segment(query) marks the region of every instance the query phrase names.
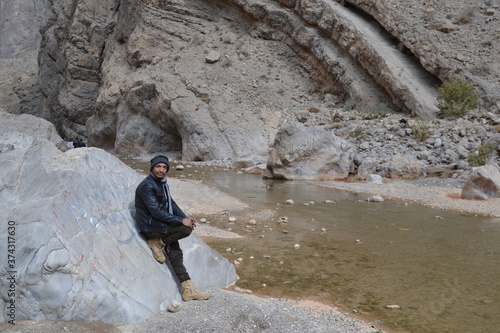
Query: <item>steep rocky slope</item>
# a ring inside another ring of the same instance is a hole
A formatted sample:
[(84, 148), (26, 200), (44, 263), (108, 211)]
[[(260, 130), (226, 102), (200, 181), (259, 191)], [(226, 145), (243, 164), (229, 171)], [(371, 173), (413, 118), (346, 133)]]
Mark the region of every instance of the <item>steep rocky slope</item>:
[[(481, 95), (481, 110), (497, 113), (500, 105), (498, 89), (500, 73), (498, 3), (488, 0), (471, 3), (457, 0), (443, 4), (437, 1), (400, 1), (350, 0), (344, 1), (314, 0), (138, 1), (57, 0), (46, 3), (40, 0), (30, 7), (4, 5), (1, 15), (42, 16), (46, 19), (41, 27), (41, 44), (34, 38), (23, 42), (17, 38), (7, 38), (13, 31), (14, 21), (5, 21), (1, 33), (2, 75), (0, 102), (11, 112), (26, 112), (43, 116), (55, 123), (61, 135), (69, 139), (78, 135), (88, 139), (89, 143), (125, 155), (139, 155), (159, 151), (178, 150), (188, 160), (228, 159), (259, 163), (265, 160), (278, 129), (285, 123), (331, 125), (340, 109), (347, 104), (368, 113), (387, 108), (427, 119), (435, 118), (435, 98), (438, 85), (458, 75), (474, 85)], [(31, 56), (21, 61), (19, 51), (28, 47), (39, 49), (36, 63)], [(22, 31), (33, 29), (26, 24)], [(216, 59), (207, 58), (215, 53)]]

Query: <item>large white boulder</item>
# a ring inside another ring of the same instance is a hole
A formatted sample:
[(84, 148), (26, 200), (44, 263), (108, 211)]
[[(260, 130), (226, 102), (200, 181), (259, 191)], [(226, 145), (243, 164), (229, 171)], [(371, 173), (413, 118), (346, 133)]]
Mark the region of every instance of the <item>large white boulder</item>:
[[(79, 320), (133, 323), (144, 319), (167, 307), (171, 301), (181, 299), (179, 285), (166, 264), (159, 264), (153, 259), (146, 243), (136, 231), (134, 220), (134, 191), (143, 177), (116, 158), (103, 150), (95, 148), (72, 149), (65, 152), (59, 151), (52, 142), (16, 131), (9, 134), (15, 144), (7, 145), (8, 137), (4, 135), (0, 142), (5, 149), (0, 154), (0, 209), (2, 220), (0, 227), (0, 306), (0, 322), (16, 319), (47, 320)], [(180, 242), (184, 252), (185, 264), (198, 289), (204, 290), (213, 286), (230, 286), (237, 278), (234, 266), (205, 244), (200, 238), (194, 234)], [(178, 186), (174, 180), (172, 187)]]
[(263, 176), (269, 178), (278, 178), (292, 180), (333, 180), (346, 178), (353, 162), (354, 152), (352, 145), (347, 141), (337, 136), (331, 131), (325, 129), (319, 126), (306, 127), (290, 125), (286, 125), (279, 130), (276, 136), (274, 144), (269, 154), (267, 165), (268, 172)]

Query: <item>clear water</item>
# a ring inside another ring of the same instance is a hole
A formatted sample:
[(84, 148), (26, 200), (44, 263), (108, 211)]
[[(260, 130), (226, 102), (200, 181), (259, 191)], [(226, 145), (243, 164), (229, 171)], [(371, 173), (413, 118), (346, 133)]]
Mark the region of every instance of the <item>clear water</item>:
[[(211, 246), (232, 261), (243, 257), (237, 268), (240, 279), (237, 286), (250, 289), (255, 293), (277, 297), (308, 298), (336, 305), (365, 317), (376, 320), (395, 331), (420, 332), (500, 332), (500, 219), (473, 217), (456, 212), (445, 211), (396, 201), (377, 203), (366, 202), (366, 195), (348, 193), (299, 182), (264, 180), (259, 176), (219, 170), (207, 167), (182, 171), (183, 176), (189, 172), (192, 176), (233, 195), (250, 204), (253, 208), (271, 209), (276, 211), (276, 218), (250, 225), (242, 219), (230, 225), (226, 218), (211, 218), (212, 225), (247, 235), (242, 241), (207, 241)], [(288, 216), (288, 223), (279, 225), (275, 222), (279, 216)], [(290, 206), (282, 203), (291, 198), (296, 203)], [(334, 200), (335, 204), (325, 204), (324, 200)], [(387, 305), (396, 305), (400, 308), (388, 309)], [(181, 172), (168, 175), (178, 176)], [(234, 251), (225, 252), (228, 247)]]

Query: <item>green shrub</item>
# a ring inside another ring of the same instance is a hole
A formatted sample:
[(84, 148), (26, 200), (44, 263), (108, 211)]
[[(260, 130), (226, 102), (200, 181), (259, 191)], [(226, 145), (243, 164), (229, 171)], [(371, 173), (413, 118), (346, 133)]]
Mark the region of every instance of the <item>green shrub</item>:
[(365, 138), (364, 129), (363, 127), (359, 126), (356, 129), (349, 134), (351, 138), (357, 139), (359, 140), (363, 140)]
[(418, 120), (412, 128), (412, 137), (419, 143), (424, 143), (430, 136), (432, 126), (431, 122), (425, 121), (426, 122)]
[(372, 112), (374, 114), (383, 114), (394, 113), (394, 111), (385, 103), (379, 103)]
[(475, 92), (473, 86), (465, 82), (463, 78), (458, 77), (452, 82), (444, 82), (438, 89), (438, 93), (437, 100), (441, 115), (447, 118), (458, 118), (463, 116), (470, 110), (476, 107), (476, 104), (479, 97), (479, 94)]
[(493, 146), (489, 144), (481, 144), (478, 148), (469, 155), (468, 158), (469, 165), (475, 167), (485, 165), (487, 161), (491, 158), (495, 150)]
[(347, 99), (349, 100), (345, 101), (343, 108), (344, 111), (349, 111), (353, 110), (356, 106), (356, 101), (352, 99)]

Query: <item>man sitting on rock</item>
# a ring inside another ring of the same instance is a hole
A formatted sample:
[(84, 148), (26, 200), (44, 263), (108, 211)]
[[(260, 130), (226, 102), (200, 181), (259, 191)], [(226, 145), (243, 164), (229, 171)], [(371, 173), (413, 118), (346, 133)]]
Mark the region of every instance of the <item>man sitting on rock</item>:
[(151, 161), (150, 174), (137, 186), (135, 197), (136, 219), (137, 226), (140, 232), (148, 238), (148, 244), (154, 257), (159, 262), (163, 264), (166, 260), (164, 252), (165, 249), (171, 265), (183, 288), (182, 297), (184, 301), (195, 300), (203, 300), (207, 299), (211, 296), (209, 293), (200, 291), (195, 288), (183, 263), (183, 253), (178, 241), (181, 239), (189, 236), (196, 225), (195, 220), (191, 217), (187, 216), (177, 205), (170, 195), (169, 188), (165, 176), (170, 167), (168, 157), (161, 155), (157, 155)]

